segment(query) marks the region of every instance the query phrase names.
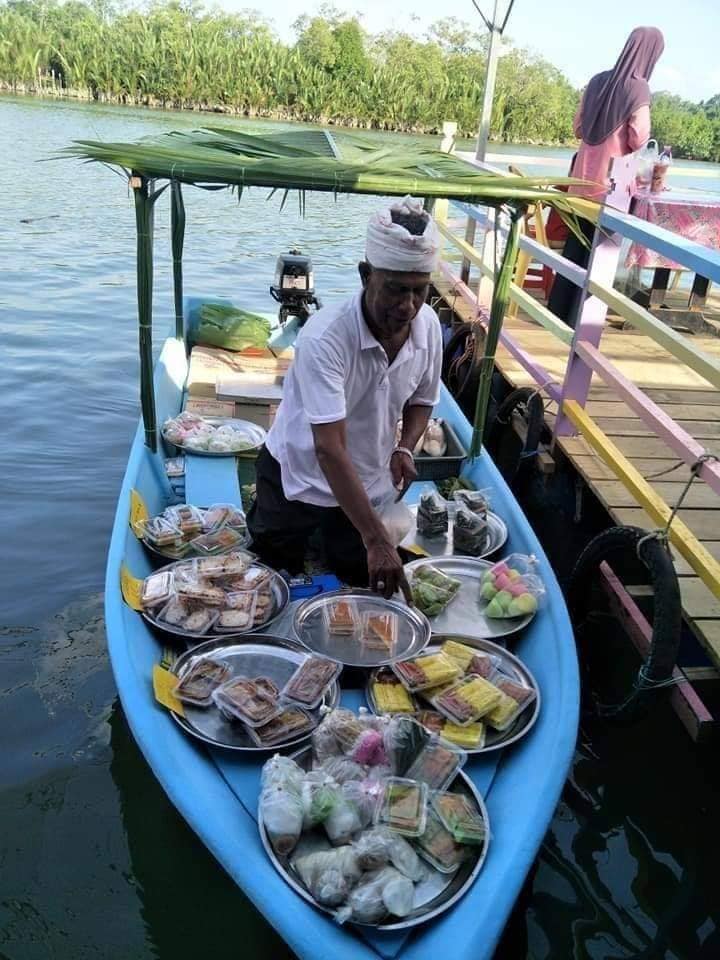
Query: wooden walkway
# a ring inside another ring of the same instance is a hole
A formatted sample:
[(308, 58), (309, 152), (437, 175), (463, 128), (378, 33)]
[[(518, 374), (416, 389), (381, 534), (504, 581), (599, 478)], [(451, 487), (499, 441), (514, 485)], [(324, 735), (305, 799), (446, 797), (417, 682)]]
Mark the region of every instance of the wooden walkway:
[[(720, 392), (641, 333), (618, 329), (608, 323), (601, 344), (602, 354), (711, 452), (720, 455)], [(671, 507), (675, 504), (691, 472), (659, 437), (649, 433), (648, 427), (595, 376), (585, 410)], [(557, 445), (607, 510), (615, 523), (657, 529), (657, 525), (634, 500), (632, 495), (581, 437), (558, 439)], [(720, 603), (684, 560), (673, 552), (680, 581), (685, 620), (716, 666), (720, 667)], [(678, 515), (715, 558), (720, 559), (720, 497), (700, 479), (695, 480)], [(568, 347), (521, 312), (517, 318), (506, 318), (504, 329), (561, 384), (567, 363)], [(499, 344), (496, 364), (511, 386), (536, 386), (535, 381), (503, 346)], [(461, 319), (472, 319), (472, 308), (451, 293), (449, 282), (437, 278), (434, 286)], [(688, 336), (693, 345), (720, 359), (720, 338)], [(547, 420), (553, 423), (555, 404), (550, 403)], [(720, 304), (714, 297), (708, 311), (711, 316)], [(663, 476), (654, 476), (680, 463), (677, 469)]]

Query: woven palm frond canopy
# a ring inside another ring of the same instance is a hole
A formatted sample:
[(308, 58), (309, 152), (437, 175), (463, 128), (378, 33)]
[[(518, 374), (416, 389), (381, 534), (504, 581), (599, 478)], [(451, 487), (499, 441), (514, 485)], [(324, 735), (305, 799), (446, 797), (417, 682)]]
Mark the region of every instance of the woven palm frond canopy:
[(302, 211), (307, 192), (401, 196), (409, 194), (431, 201), (445, 199), (505, 208), (511, 214), (508, 239), (496, 282), (483, 360), (472, 453), (477, 453), (482, 436), (495, 348), (504, 315), (518, 245), (519, 219), (529, 205), (539, 202), (556, 210), (573, 232), (580, 236), (578, 217), (597, 220), (598, 205), (552, 188), (580, 182), (566, 178), (506, 176), (484, 170), (453, 155), (413, 144), (383, 145), (369, 137), (347, 133), (334, 134), (323, 130), (296, 130), (259, 136), (228, 129), (210, 127), (192, 131), (172, 132), (131, 142), (76, 141), (60, 152), (61, 156), (102, 163), (126, 174), (134, 190), (138, 241), (138, 307), (140, 331), (141, 395), (147, 445), (154, 451), (158, 448), (152, 373), (151, 347), (153, 206), (160, 195), (171, 185), (172, 242), (177, 336), (183, 336), (182, 301), (182, 254), (185, 224), (182, 183), (208, 189), (232, 188), (241, 196), (246, 187), (263, 187), (284, 192), (298, 191)]

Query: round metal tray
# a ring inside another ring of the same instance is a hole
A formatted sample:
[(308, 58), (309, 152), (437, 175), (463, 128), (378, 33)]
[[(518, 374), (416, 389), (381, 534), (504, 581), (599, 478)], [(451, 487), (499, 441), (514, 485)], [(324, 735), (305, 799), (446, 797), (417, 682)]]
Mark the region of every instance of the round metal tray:
[(241, 428), (247, 432), (253, 440), (253, 446), (238, 451), (222, 452), (202, 450), (173, 442), (166, 437), (164, 425), (162, 429), (163, 439), (168, 446), (184, 453), (188, 453), (199, 456), (217, 457), (242, 456), (257, 450), (264, 444), (267, 435), (265, 430), (257, 424), (242, 419), (215, 417), (203, 417), (202, 419), (215, 427), (228, 424)]
[[(479, 874), (487, 854), (491, 829), (486, 807), (480, 794), (470, 779), (460, 770), (450, 787), (453, 791), (465, 794), (475, 802), (485, 822), (486, 830), (484, 842), (476, 848), (476, 856), (461, 864), (454, 874), (445, 874), (436, 870), (423, 860), (423, 864), (427, 869), (427, 879), (415, 885), (415, 908), (409, 916), (400, 920), (375, 924), (361, 924), (356, 921), (348, 921), (359, 926), (369, 926), (381, 931), (395, 931), (408, 929), (435, 918), (449, 909), (467, 892)], [(333, 914), (335, 910), (320, 905), (314, 900), (290, 865), (290, 861), (300, 851), (304, 853), (317, 849), (331, 849), (330, 845), (320, 833), (314, 831), (304, 835), (289, 857), (280, 857), (275, 853), (267, 836), (261, 814), (258, 815), (258, 826), (262, 842), (268, 856), (276, 869), (292, 889), (306, 901), (325, 913)], [(306, 769), (310, 767), (312, 751), (310, 747), (306, 747), (291, 756), (298, 764)]]
[[(418, 505), (413, 505), (409, 507), (414, 519), (413, 526), (399, 546), (409, 549), (416, 545), (431, 557), (446, 556), (465, 556), (460, 552), (454, 552), (453, 533), (454, 521), (453, 516), (449, 514), (448, 533), (438, 537), (427, 537), (417, 531), (416, 521)], [(504, 545), (508, 537), (508, 530), (503, 518), (488, 510), (487, 517), (488, 533), (489, 537), (487, 547), (477, 559), (482, 559), (492, 555)]]
[[(433, 635), (433, 641), (426, 649), (425, 653), (438, 653), (444, 640), (454, 640), (500, 659), (500, 669), (514, 680), (522, 683), (534, 689), (535, 697), (518, 716), (510, 727), (504, 731), (496, 731), (487, 725), (485, 746), (474, 749), (463, 748), (467, 754), (479, 754), (491, 752), (508, 746), (525, 736), (534, 725), (539, 714), (541, 697), (539, 688), (533, 675), (521, 661), (503, 647), (488, 640), (458, 635)], [(375, 671), (368, 678), (365, 695), (368, 706), (373, 713), (378, 713), (371, 692), (371, 687)], [(423, 700), (422, 691), (413, 695), (421, 709), (434, 709), (430, 703)]]
[(534, 613), (515, 618), (489, 618), (483, 614), (488, 603), (480, 598), (480, 580), (484, 573), (494, 565), (490, 562), (468, 557), (448, 556), (442, 557), (422, 558), (405, 565), (406, 574), (410, 580), (413, 572), (422, 566), (431, 565), (462, 582), (462, 586), (456, 595), (441, 613), (430, 620), (433, 634), (458, 634), (483, 639), (495, 639), (510, 635), (524, 628), (534, 617)]
[[(248, 635), (260, 631), (265, 631), (267, 627), (280, 617), (289, 603), (290, 597), (289, 586), (282, 576), (260, 561), (254, 560), (252, 566), (261, 567), (271, 572), (270, 589), (275, 602), (272, 615), (263, 623), (246, 630), (239, 630), (232, 634), (225, 632), (213, 632), (212, 628), (203, 634), (188, 632), (159, 620), (150, 610), (143, 610), (142, 615), (151, 625), (162, 632), (189, 639), (204, 640), (217, 638), (222, 639), (232, 636)], [(178, 565), (189, 561), (185, 559), (160, 568), (158, 572), (166, 569), (170, 570)], [(158, 612), (163, 609), (160, 605)]]
[[(293, 627), (295, 634), (302, 644), (315, 653), (349, 666), (372, 668), (419, 655), (430, 640), (431, 629), (428, 619), (419, 611), (398, 600), (386, 600), (370, 590), (356, 589), (344, 589), (323, 593), (300, 603), (294, 612)], [(396, 615), (398, 624), (397, 639), (392, 652), (364, 648), (358, 632), (355, 636), (336, 637), (329, 634), (326, 628), (324, 610), (338, 599), (346, 599), (353, 602), (359, 615), (366, 611), (388, 612)]]
[[(199, 645), (180, 656), (171, 669), (177, 676), (187, 666), (199, 659), (210, 656), (227, 661), (231, 665), (232, 675), (253, 678), (260, 676), (268, 677), (281, 689), (309, 654), (296, 641), (264, 635), (251, 635), (245, 639), (231, 638), (215, 639)], [(262, 752), (275, 751), (302, 742), (310, 736), (312, 731), (294, 739), (267, 747), (258, 746), (251, 738), (243, 724), (225, 719), (217, 707), (197, 708), (186, 703), (182, 705), (186, 715), (170, 714), (180, 727), (192, 736), (208, 744), (237, 751)], [(339, 683), (337, 679), (326, 694), (321, 704), (309, 713), (319, 722), (322, 707), (334, 707), (338, 704), (340, 695)]]

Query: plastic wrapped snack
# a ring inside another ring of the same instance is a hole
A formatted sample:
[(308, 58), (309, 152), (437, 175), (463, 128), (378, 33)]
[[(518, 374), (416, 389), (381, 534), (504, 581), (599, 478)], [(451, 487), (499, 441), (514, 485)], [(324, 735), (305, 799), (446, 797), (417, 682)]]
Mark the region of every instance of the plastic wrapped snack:
[(218, 529), (201, 535), (194, 538), (191, 542), (192, 547), (198, 554), (212, 555), (221, 553), (227, 550), (241, 545), (244, 539), (239, 532), (229, 527), (222, 527)]
[(253, 618), (254, 626), (259, 626), (269, 620), (273, 613), (274, 609), (274, 599), (272, 593), (268, 590), (258, 589), (256, 595), (255, 608)]
[(333, 780), (322, 771), (318, 770), (306, 773), (301, 785), (301, 797), (303, 805), (303, 830), (309, 830), (322, 823), (328, 816), (336, 802), (336, 785)]
[(448, 503), (434, 490), (430, 489), (421, 492), (418, 505), (416, 525), (418, 533), (426, 537), (439, 537), (447, 534), (449, 521), (448, 516)]
[(383, 720), (370, 714), (365, 710), (361, 709), (357, 715), (345, 708), (337, 708), (327, 713), (313, 736), (313, 748), (315, 760), (320, 763), (332, 756), (349, 755), (363, 732), (368, 729), (383, 730)]
[(464, 506), (473, 512), (485, 518), (490, 508), (490, 495), (488, 490), (474, 490), (461, 488), (454, 491), (452, 496), (455, 502)]
[(373, 823), (378, 805), (382, 798), (384, 787), (381, 781), (367, 779), (362, 781), (352, 780), (346, 781), (341, 787), (343, 798), (355, 807), (362, 830)]
[(401, 835), (384, 827), (377, 827), (363, 832), (354, 844), (359, 864), (363, 870), (372, 870), (380, 868), (388, 863), (413, 882), (419, 882), (425, 875), (425, 871), (415, 851), (409, 842)]
[(363, 780), (366, 775), (366, 768), (348, 757), (342, 756), (332, 756), (325, 759), (318, 768), (322, 773), (331, 778), (340, 784), (353, 780)]
[(152, 545), (156, 547), (174, 547), (179, 545), (182, 541), (182, 534), (177, 525), (162, 516), (145, 519), (140, 522), (140, 529), (143, 537)]
[(334, 661), (321, 657), (312, 655), (307, 657), (295, 671), (290, 679), (282, 690), (282, 696), (286, 700), (313, 710), (322, 700), (326, 692), (338, 677), (342, 669), (342, 665)]
[(467, 750), (474, 750), (481, 749), (485, 743), (486, 731), (485, 724), (479, 721), (462, 726), (454, 723), (438, 712), (433, 710), (423, 710), (415, 714), (416, 719), (431, 733), (438, 735), (448, 742)]
[(383, 611), (366, 611), (362, 618), (362, 643), (365, 648), (391, 653), (394, 649), (397, 638), (398, 623), (397, 617), (394, 613)]
[(282, 856), (289, 854), (295, 846), (301, 834), (303, 819), (303, 809), (301, 797), (301, 785), (304, 773), (290, 758), (275, 755), (264, 765), (261, 777), (261, 790), (259, 802), (259, 812), (269, 839), (276, 853)]
[(434, 707), (455, 723), (462, 726), (484, 718), (495, 707), (499, 704), (503, 695), (492, 683), (479, 676), (471, 676), (464, 678), (457, 683), (434, 698), (432, 702)]
[(172, 597), (166, 605), (157, 616), (158, 621), (173, 627), (181, 628), (190, 614), (190, 605), (179, 597)]
[(189, 634), (201, 635), (207, 633), (213, 627), (217, 620), (218, 614), (216, 610), (208, 607), (195, 607), (187, 616), (181, 626), (183, 630)]
[(400, 715), (396, 715), (391, 718), (386, 727), (383, 735), (385, 750), (392, 773), (403, 777), (430, 738), (426, 729), (413, 718)]
[(497, 730), (502, 732), (508, 729), (519, 715), (535, 698), (535, 693), (532, 689), (516, 683), (510, 680), (498, 681), (497, 674), (493, 681), (499, 691), (501, 699), (484, 718), (486, 722)]
[(441, 647), (441, 652), (449, 657), (459, 665), (464, 673), (467, 673), (471, 663), (476, 656), (484, 658), (490, 659), (489, 655), (482, 652), (475, 647), (469, 645), (452, 639), (449, 639), (444, 641)]
[(215, 624), (215, 628), (218, 633), (234, 633), (246, 631), (253, 627), (253, 620), (252, 615), (247, 610), (232, 608), (220, 610)]
[(450, 832), (457, 843), (475, 845), (481, 845), (484, 841), (486, 834), (486, 825), (480, 813), (465, 795), (449, 792), (439, 792), (432, 798), (432, 806), (446, 829)]
[(466, 845), (458, 843), (444, 825), (433, 809), (429, 809), (427, 813), (426, 824), (423, 834), (417, 839), (417, 846), (420, 853), (433, 867), (443, 873), (454, 873), (464, 860), (468, 859), (471, 855), (471, 849)]
[(336, 601), (325, 608), (326, 625), (328, 633), (334, 636), (352, 636), (355, 634), (358, 624), (357, 616), (355, 610), (355, 606), (352, 601), (343, 599)]
[(482, 576), (480, 591), (481, 599), (488, 602), (484, 612), (488, 618), (510, 618), (534, 614), (545, 591), (543, 583), (536, 573), (538, 565), (534, 557), (520, 554), (513, 554), (496, 564)]
[(244, 723), (248, 726), (256, 727), (265, 724), (279, 712), (278, 700), (259, 688), (252, 679), (237, 677), (219, 687), (213, 694), (213, 698), (218, 706)]
[(424, 434), (422, 452), (431, 457), (440, 457), (445, 455), (447, 448), (447, 442), (443, 425), (441, 420), (437, 419), (430, 419)]
[(265, 567), (261, 567), (255, 565), (248, 568), (242, 575), (240, 579), (244, 585), (244, 589), (258, 590), (267, 586), (271, 580), (272, 574), (271, 570)]
[(486, 518), (479, 514), (474, 512), (461, 503), (455, 513), (453, 533), (453, 548), (455, 553), (479, 557), (487, 548), (489, 535)]
[(203, 532), (208, 533), (216, 531), (226, 524), (229, 518), (234, 514), (237, 509), (233, 504), (217, 503), (206, 508), (202, 513)]
[(387, 765), (387, 756), (385, 750), (383, 732), (370, 728), (362, 732), (353, 746), (351, 754), (351, 759), (362, 765), (367, 766)]
[(446, 574), (436, 567), (431, 564), (423, 564), (414, 572), (414, 579), (428, 583), (453, 596), (458, 592), (461, 586), (461, 581)]
[(461, 585), (459, 581), (444, 574), (432, 566), (422, 566), (415, 571), (411, 581), (411, 587), (414, 604), (427, 616), (432, 617), (439, 615), (456, 595)]
[(441, 653), (422, 656), (412, 660), (398, 662), (393, 664), (393, 669), (407, 689), (413, 692), (448, 682), (460, 676), (462, 672), (460, 668), (453, 660)]
[(283, 710), (262, 726), (254, 727), (249, 727), (248, 732), (258, 746), (264, 748), (296, 740), (301, 737), (310, 733), (316, 725), (316, 721), (310, 714), (298, 707), (293, 707)]
[(407, 916), (412, 912), (414, 899), (414, 887), (412, 882), (392, 867), (387, 866), (378, 870), (365, 874), (360, 882), (349, 894), (346, 905), (340, 908), (336, 914), (337, 923), (342, 923), (350, 919), (358, 923), (367, 924), (377, 924), (389, 914), (402, 918)]
[(308, 891), (316, 902), (326, 907), (337, 906), (345, 902), (351, 889), (361, 877), (361, 871), (357, 864), (356, 854), (350, 846), (329, 850), (320, 850), (292, 859), (292, 866)]
[(225, 591), (207, 581), (200, 580), (193, 582), (176, 583), (176, 592), (179, 598), (207, 606), (222, 606), (225, 602)]
[(228, 677), (231, 669), (229, 664), (224, 661), (204, 658), (194, 662), (181, 676), (172, 693), (179, 699), (196, 706), (209, 706), (212, 702), (212, 694)]
[(174, 479), (184, 477), (185, 473), (185, 459), (183, 455), (175, 458), (169, 458), (164, 461), (164, 466), (166, 474), (169, 479)]
[(462, 750), (450, 744), (439, 739), (433, 739), (426, 744), (407, 772), (407, 778), (426, 784), (430, 790), (442, 790), (451, 782), (467, 760), (467, 754)]
[(370, 683), (369, 689), (374, 708), (379, 714), (408, 713), (414, 713), (417, 707), (414, 699), (398, 679), (392, 670), (388, 668), (382, 668), (376, 672)]
[(169, 599), (173, 592), (174, 584), (174, 576), (172, 571), (159, 571), (150, 575), (144, 579), (141, 592), (141, 605), (145, 608), (149, 608), (157, 606), (163, 603)]
[[(345, 795), (342, 787), (338, 786), (335, 789), (335, 801), (328, 815), (322, 823), (329, 840), (334, 846), (338, 846), (350, 843), (355, 835), (362, 829), (363, 825), (360, 809), (356, 803)], [(348, 787), (349, 783), (342, 786)]]
[(376, 823), (405, 836), (414, 837), (420, 836), (425, 829), (426, 813), (427, 785), (406, 778), (389, 777), (385, 780), (383, 797), (376, 816)]
[(203, 527), (203, 516), (201, 512), (197, 507), (187, 504), (182, 504), (168, 508), (166, 515), (172, 520), (183, 535), (202, 533)]

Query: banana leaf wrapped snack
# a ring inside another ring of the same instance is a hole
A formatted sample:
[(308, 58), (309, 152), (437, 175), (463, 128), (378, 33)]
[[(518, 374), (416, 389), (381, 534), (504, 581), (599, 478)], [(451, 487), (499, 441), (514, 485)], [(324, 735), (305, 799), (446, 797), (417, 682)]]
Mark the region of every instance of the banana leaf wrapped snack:
[(437, 537), (447, 534), (449, 525), (448, 506), (446, 501), (434, 490), (428, 490), (421, 493), (418, 504), (416, 526), (419, 533), (427, 537)]

